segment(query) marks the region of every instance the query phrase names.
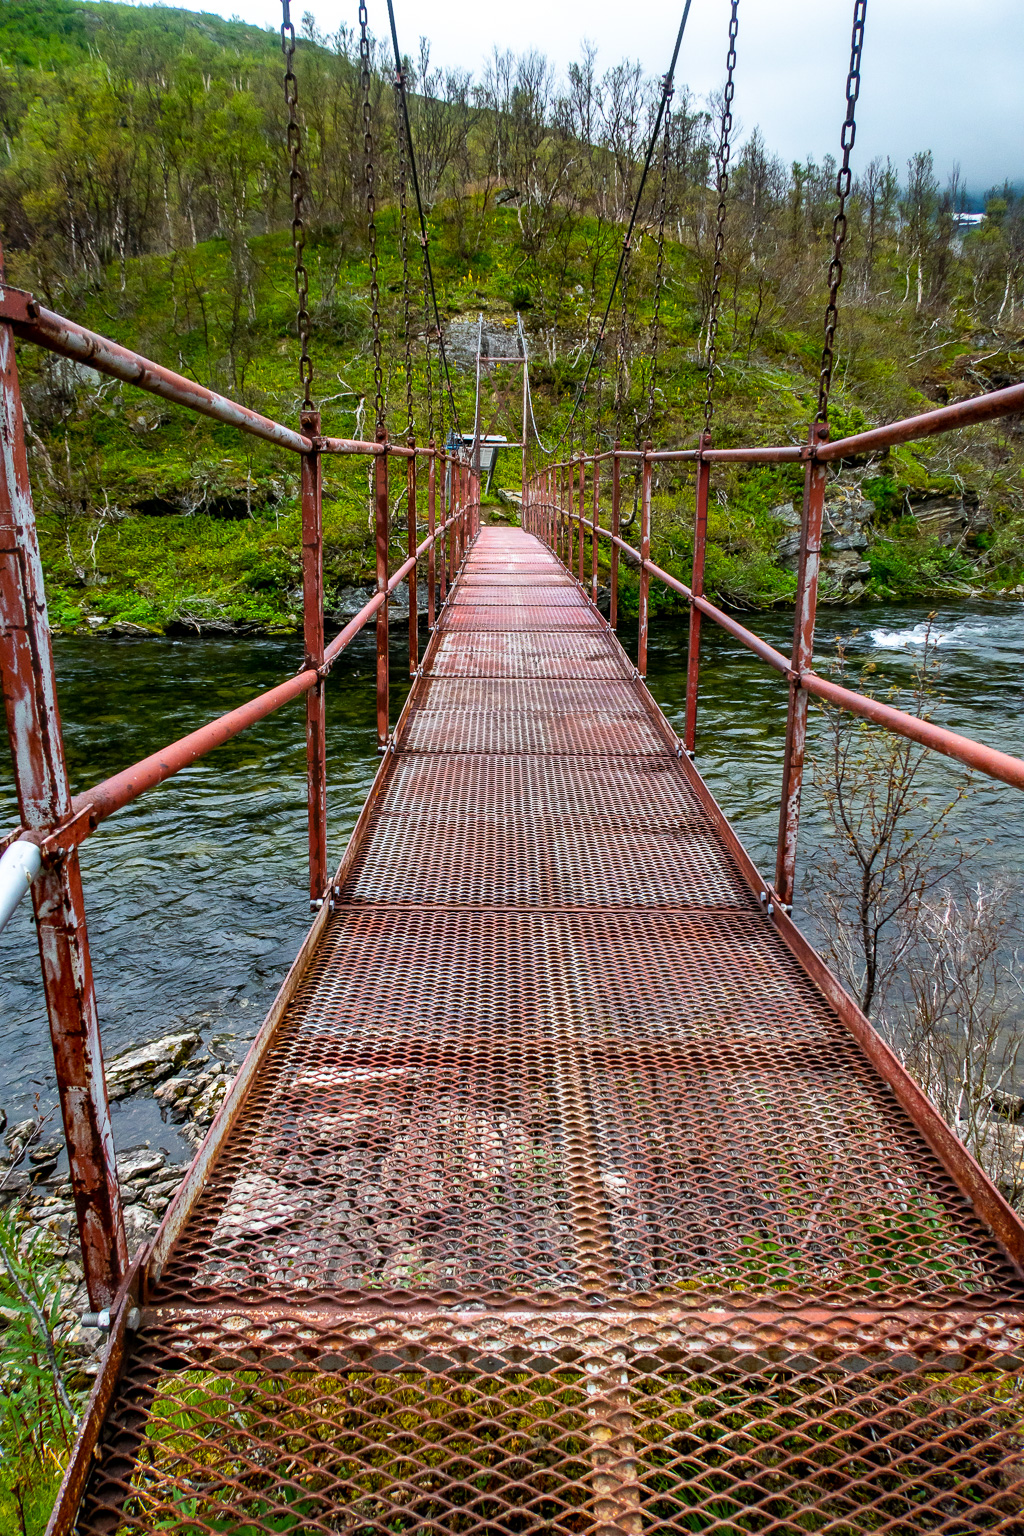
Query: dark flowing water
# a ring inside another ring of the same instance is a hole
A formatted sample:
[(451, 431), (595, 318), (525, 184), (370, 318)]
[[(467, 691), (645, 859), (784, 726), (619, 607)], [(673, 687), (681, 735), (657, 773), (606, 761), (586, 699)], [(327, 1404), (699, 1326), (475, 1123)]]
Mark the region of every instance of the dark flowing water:
[[(302, 703), (289, 707), (117, 815), (83, 846), (82, 863), (102, 1031), (107, 1054), (184, 1027), (198, 1028), (213, 1053), (240, 1060), (310, 921), (305, 886), (304, 736)], [(62, 638), (55, 643), (60, 697), (73, 790), (78, 791), (287, 676), (300, 660), (295, 639), (114, 641)], [(736, 643), (710, 626), (706, 626), (697, 763), (761, 869), (772, 874), (785, 721), (785, 684)], [(1024, 756), (1024, 609), (1014, 604), (943, 608), (935, 621), (944, 674), (933, 718)], [(25, 902), (0, 940), (2, 991), (0, 1104), (12, 1118), (55, 1100), (53, 1073), (33, 929)], [(328, 685), (330, 857), (337, 861), (377, 768), (373, 638), (367, 633), (339, 661)], [(894, 682), (907, 683), (923, 633), (924, 608), (875, 607), (822, 613), (818, 649), (823, 664), (835, 633), (852, 634), (850, 653), (871, 654)], [(1017, 792), (986, 782), (958, 815), (956, 833), (980, 846), (974, 866), (978, 878), (1022, 874)], [(673, 722), (682, 726), (688, 629), (683, 619), (653, 625), (649, 685)], [(115, 1134), (121, 1146), (150, 1133), (174, 1140), (170, 1127), (160, 1127), (154, 1100), (115, 1110)], [(805, 798), (800, 857), (804, 863), (821, 858), (827, 836), (817, 797), (811, 785)], [(789, 648), (790, 615), (756, 616), (753, 626), (783, 649)], [(0, 790), (0, 827), (14, 824), (16, 813), (6, 760)], [(962, 770), (936, 757), (927, 770), (936, 787), (949, 787)], [(393, 657), (393, 720), (406, 687), (397, 639)], [(797, 916), (813, 929), (813, 919), (798, 895)]]

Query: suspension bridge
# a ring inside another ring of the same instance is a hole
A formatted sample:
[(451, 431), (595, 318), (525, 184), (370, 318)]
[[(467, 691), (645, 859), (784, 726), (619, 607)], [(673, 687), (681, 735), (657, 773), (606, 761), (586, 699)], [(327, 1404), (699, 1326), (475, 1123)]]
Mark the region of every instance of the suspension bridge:
[[(481, 1532), (1023, 1532), (1024, 1227), (791, 921), (806, 716), (813, 695), (1023, 789), (1024, 763), (815, 674), (811, 656), (827, 465), (1024, 409), (1024, 384), (834, 442), (825, 424), (843, 245), (838, 224), (819, 415), (804, 446), (715, 449), (710, 405), (695, 448), (636, 446), (528, 460), (529, 387), (524, 337), (522, 527), (481, 526), (479, 386), (474, 432), (449, 448), (414, 441), (392, 442), (382, 420), (379, 324), (375, 325), (378, 435), (370, 442), (323, 436), (311, 389), (293, 45), (285, 26), (304, 398), (299, 430), (268, 419), (76, 324), (17, 288), (0, 289), (0, 667), (21, 817), (0, 863), (3, 914), (31, 887), (86, 1279), (107, 1350), (49, 1527), (57, 1533)], [(279, 446), (302, 466), (304, 661), (277, 687), (72, 799), (65, 765), (15, 359), (16, 337)], [(311, 930), (154, 1241), (128, 1262), (76, 850), (111, 813), (296, 698), (306, 703)], [(701, 622), (720, 624), (784, 679), (788, 725), (777, 865), (769, 881), (754, 866), (695, 767)], [(716, 463), (801, 463), (805, 484), (793, 653), (784, 656), (706, 598), (702, 589), (708, 498)], [(376, 626), (379, 770), (339, 869), (327, 864), (324, 682), (336, 657), (366, 624)], [(324, 472), (367, 457), (372, 467), (378, 590), (329, 643), (324, 633), (321, 506)], [(678, 738), (644, 685), (650, 582), (666, 582), (690, 603), (687, 720)], [(693, 572), (685, 585), (650, 561), (652, 473), (659, 462), (692, 463), (697, 480)], [(388, 596), (408, 582), (410, 694), (395, 724), (389, 716)], [(617, 639), (619, 560), (640, 570), (640, 638), (636, 667)], [(401, 478), (409, 533), (406, 559), (391, 570), (388, 533)], [(639, 543), (622, 538), (622, 472), (639, 477)], [(864, 17), (858, 0), (847, 103), (852, 124)], [(428, 644), (420, 657), (416, 576), (426, 567)], [(599, 564), (608, 561), (609, 617), (596, 605)], [(844, 128), (840, 214), (854, 135)]]

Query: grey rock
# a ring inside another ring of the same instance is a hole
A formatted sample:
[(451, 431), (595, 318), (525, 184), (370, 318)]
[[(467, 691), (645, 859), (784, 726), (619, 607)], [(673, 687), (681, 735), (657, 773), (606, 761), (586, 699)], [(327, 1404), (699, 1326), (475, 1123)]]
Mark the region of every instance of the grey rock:
[(801, 514), (796, 508), (794, 502), (790, 502), (774, 507), (771, 515), (786, 526), (799, 528), (801, 521)]
[(116, 1164), (119, 1177), (122, 1181), (144, 1179), (163, 1168), (166, 1160), (163, 1153), (146, 1148), (131, 1151), (116, 1159)]
[(868, 540), (866, 535), (861, 531), (852, 533), (845, 533), (829, 541), (832, 551), (865, 550), (868, 546)]
[(13, 1126), (8, 1132), (4, 1139), (13, 1159), (19, 1157), (36, 1132), (37, 1122), (34, 1118), (29, 1118)]
[(32, 1149), (29, 1154), (29, 1161), (33, 1164), (51, 1164), (56, 1162), (64, 1149), (64, 1140), (60, 1139)]
[(111, 1100), (117, 1100), (151, 1087), (169, 1077), (192, 1056), (201, 1043), (201, 1038), (196, 1032), (187, 1031), (168, 1036), (121, 1054), (107, 1063), (106, 1074), (108, 1095)]
[(998, 1090), (992, 1092), (991, 1107), (994, 1113), (1007, 1120), (1016, 1121), (1021, 1119), (1024, 1114), (1024, 1095)]

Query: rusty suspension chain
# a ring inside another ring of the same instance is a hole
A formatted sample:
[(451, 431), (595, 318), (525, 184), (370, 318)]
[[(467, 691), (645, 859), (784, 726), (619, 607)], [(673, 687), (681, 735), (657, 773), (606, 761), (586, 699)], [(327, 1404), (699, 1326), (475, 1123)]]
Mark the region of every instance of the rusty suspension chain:
[(380, 328), (380, 300), (377, 247), (375, 187), (375, 171), (373, 157), (371, 94), (371, 61), (369, 37), (367, 28), (368, 18), (365, 0), (360, 0), (359, 9), (360, 44), (360, 76), (362, 99), (368, 243), (368, 255), (370, 274), (371, 319), (373, 360), (375, 428), (379, 436), (386, 428), (383, 388), (382, 354)]
[(708, 323), (706, 396), (704, 410), (704, 434), (710, 434), (713, 420), (718, 321), (721, 301), (720, 287), (724, 262), (726, 203), (729, 185), (728, 170), (731, 150), (732, 108), (736, 59), (736, 40), (738, 29), (738, 0), (732, 0), (727, 59), (727, 76), (724, 92), (718, 160), (717, 192), (718, 201), (712, 289)]
[(298, 119), (297, 81), (293, 68), (296, 45), (295, 29), (290, 16), (290, 0), (282, 0), (281, 46), (285, 62), (284, 91), (288, 111), (287, 144), (290, 159), (289, 186), (293, 212), (291, 234), (294, 256), (294, 286), (298, 301), (297, 328), (300, 344), (299, 377), (303, 392), (303, 412), (309, 412), (313, 410), (312, 393), (313, 368), (309, 353), (310, 321), (308, 306), (308, 273), (304, 263), (305, 228), (303, 216), (304, 180), (300, 164), (301, 137)]
[(411, 293), (409, 273), (407, 188), (408, 172), (402, 96), (403, 88), (402, 70), (397, 70), (394, 78), (398, 164), (398, 183), (400, 218), (400, 251), (402, 266), (404, 330), (404, 356), (407, 434), (408, 441), (412, 443), (414, 436)]
[(616, 292), (630, 254), (632, 237), (649, 171), (660, 133), (663, 117), (672, 88), (676, 66), (691, 6), (693, 0), (685, 0), (684, 7), (669, 68), (662, 80), (662, 92), (631, 214), (605, 310), (584, 377), (577, 391), (569, 422), (555, 444), (556, 448), (569, 434), (590, 378), (596, 359), (605, 339), (607, 324)]
[(850, 161), (856, 133), (855, 111), (860, 87), (860, 73), (867, 0), (855, 0), (851, 41), (851, 53), (846, 89), (847, 110), (841, 133), (842, 162), (836, 178), (837, 209), (833, 222), (832, 234), (833, 252), (829, 268), (829, 298), (825, 316), (824, 341), (820, 374), (816, 422), (827, 425), (829, 400), (834, 364), (834, 346), (838, 320), (838, 297), (843, 275), (843, 253), (847, 229), (846, 203), (852, 189)]
[(396, 77), (400, 94), (412, 183), (419, 221), (425, 284), (429, 289), (435, 324), (435, 338), (437, 343), (439, 360), (439, 391), (443, 408), (444, 391), (441, 386), (445, 386), (450, 407), (453, 429), (461, 435), (444, 337), (444, 333), (440, 317), (429, 249), (429, 240), (412, 136), (404, 74), (394, 12), (393, 0), (387, 1), (395, 64)]

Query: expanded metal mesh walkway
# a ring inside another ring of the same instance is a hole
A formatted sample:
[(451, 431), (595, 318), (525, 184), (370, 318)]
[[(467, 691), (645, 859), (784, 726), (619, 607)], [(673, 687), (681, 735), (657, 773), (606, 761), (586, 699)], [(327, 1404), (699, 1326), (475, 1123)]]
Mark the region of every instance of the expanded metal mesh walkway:
[(1024, 1443), (1018, 1406), (1024, 1293), (1019, 1274), (761, 902), (751, 869), (609, 628), (556, 559), (528, 533), (483, 528), (454, 587), (343, 870), (337, 898), (230, 1132), (180, 1227), (161, 1243), (79, 1516), (80, 1532), (663, 1532), (1023, 1532)]

